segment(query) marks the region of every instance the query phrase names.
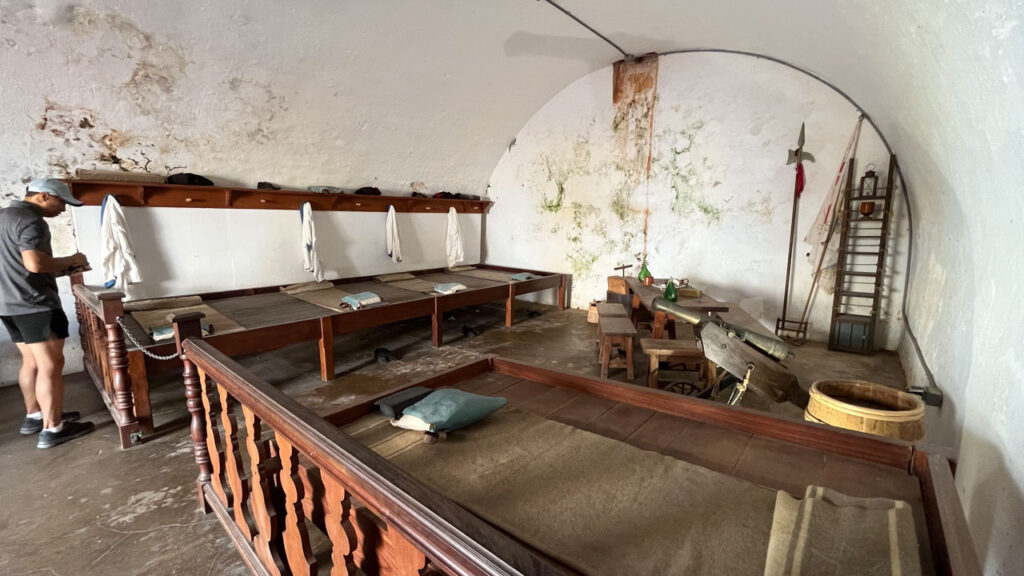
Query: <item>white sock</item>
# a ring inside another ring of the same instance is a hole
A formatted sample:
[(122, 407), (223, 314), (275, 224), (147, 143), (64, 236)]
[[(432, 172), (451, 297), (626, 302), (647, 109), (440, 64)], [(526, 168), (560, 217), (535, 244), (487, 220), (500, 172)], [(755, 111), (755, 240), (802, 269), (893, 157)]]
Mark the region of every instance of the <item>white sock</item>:
[(62, 431), (64, 426), (63, 420), (61, 423), (54, 427), (48, 428), (45, 429), (46, 432), (54, 433), (58, 433)]
[(37, 420), (41, 420), (42, 418), (42, 411), (38, 411), (33, 413), (27, 414), (27, 418), (35, 419)]

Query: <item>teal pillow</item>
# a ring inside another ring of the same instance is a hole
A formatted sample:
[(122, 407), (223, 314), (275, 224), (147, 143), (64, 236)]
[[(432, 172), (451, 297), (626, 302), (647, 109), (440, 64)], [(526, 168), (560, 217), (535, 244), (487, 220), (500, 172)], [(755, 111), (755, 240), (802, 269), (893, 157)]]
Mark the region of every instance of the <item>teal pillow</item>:
[(456, 389), (440, 389), (433, 392), (418, 402), (406, 408), (403, 412), (403, 416), (410, 416), (422, 420), (431, 432), (445, 432), (465, 427), (491, 414), (507, 404), (507, 399), (479, 395)]

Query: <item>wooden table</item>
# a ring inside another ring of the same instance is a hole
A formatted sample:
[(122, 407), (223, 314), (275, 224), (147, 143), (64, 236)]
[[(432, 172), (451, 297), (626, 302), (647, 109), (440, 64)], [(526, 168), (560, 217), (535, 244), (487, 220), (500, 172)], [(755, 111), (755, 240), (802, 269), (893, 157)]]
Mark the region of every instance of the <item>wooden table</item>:
[[(634, 277), (627, 277), (627, 283), (634, 295), (632, 304), (633, 312), (633, 320), (635, 324), (641, 305), (653, 314), (652, 333), (652, 338), (663, 338), (666, 326), (671, 337), (675, 335), (674, 320), (663, 311), (653, 310), (653, 299), (663, 296), (663, 289), (643, 285), (641, 281)], [(704, 294), (696, 298), (679, 296), (675, 304), (681, 307), (704, 313), (715, 312), (729, 312), (732, 307), (727, 303), (720, 302), (709, 296)]]

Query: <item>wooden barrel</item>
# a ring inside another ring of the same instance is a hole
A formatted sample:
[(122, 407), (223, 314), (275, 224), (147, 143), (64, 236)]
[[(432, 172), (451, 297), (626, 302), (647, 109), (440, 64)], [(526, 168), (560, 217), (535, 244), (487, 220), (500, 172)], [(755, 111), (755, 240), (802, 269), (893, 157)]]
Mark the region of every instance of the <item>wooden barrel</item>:
[(593, 300), (590, 304), (588, 309), (587, 322), (596, 324), (598, 322), (599, 318), (597, 306), (598, 302)]
[(910, 441), (920, 440), (923, 436), (924, 403), (920, 398), (902, 391), (865, 381), (843, 380), (821, 380), (811, 385), (809, 402), (805, 412), (805, 420), (887, 437)]

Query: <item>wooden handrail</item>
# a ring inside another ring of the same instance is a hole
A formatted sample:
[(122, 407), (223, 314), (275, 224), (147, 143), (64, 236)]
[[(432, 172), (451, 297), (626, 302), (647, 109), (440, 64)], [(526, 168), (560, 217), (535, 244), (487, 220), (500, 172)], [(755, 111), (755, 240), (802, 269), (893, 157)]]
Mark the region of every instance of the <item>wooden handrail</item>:
[(97, 316), (102, 318), (103, 312), (102, 304), (99, 299), (99, 292), (93, 290), (83, 284), (73, 284), (72, 287), (73, 294), (79, 299), (77, 300), (87, 307)]
[(202, 340), (189, 338), (181, 345), (186, 357), (237, 401), (257, 415), (263, 422), (327, 474), (341, 480), (354, 497), (372, 510), (390, 527), (398, 531), (435, 564), (453, 574), (481, 574), (492, 575), (515, 574), (562, 574), (559, 570), (502, 533), (424, 485), (294, 400), (235, 362)]

